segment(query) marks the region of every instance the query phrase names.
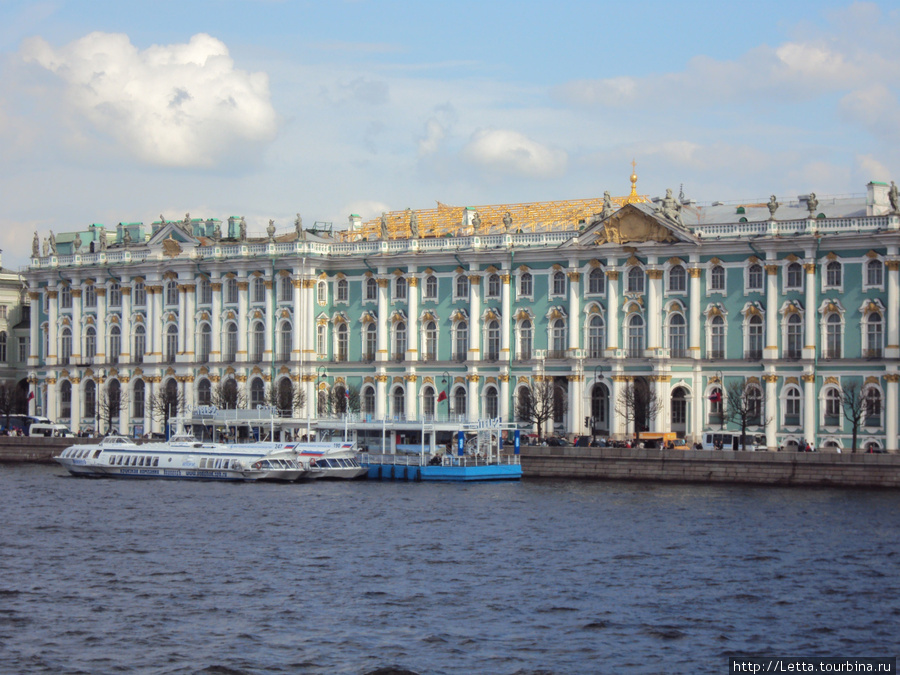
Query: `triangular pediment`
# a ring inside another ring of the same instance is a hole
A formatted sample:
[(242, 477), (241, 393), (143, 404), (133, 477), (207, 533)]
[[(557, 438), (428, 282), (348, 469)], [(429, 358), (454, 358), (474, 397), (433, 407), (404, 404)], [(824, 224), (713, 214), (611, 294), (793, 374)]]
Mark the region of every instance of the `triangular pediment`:
[(195, 237), (185, 231), (180, 222), (169, 221), (158, 229), (150, 238), (147, 243), (149, 247), (162, 245), (165, 240), (172, 240), (176, 242), (183, 248), (191, 248), (200, 245), (201, 242)]
[(628, 204), (603, 220), (599, 215), (589, 225), (581, 239), (589, 245), (641, 243), (651, 242), (662, 243), (687, 242), (698, 242), (697, 238), (685, 227), (656, 213), (651, 204)]

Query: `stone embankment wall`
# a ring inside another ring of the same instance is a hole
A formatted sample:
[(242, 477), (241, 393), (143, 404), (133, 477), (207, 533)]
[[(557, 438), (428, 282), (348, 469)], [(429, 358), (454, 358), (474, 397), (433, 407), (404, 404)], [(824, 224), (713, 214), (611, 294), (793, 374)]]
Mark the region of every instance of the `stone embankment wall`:
[(900, 454), (762, 452), (640, 449), (563, 447), (525, 447), (520, 451), (524, 477), (554, 477), (615, 480), (634, 480), (719, 483), (744, 483), (782, 485), (803, 485), (900, 488)]
[(66, 448), (75, 444), (96, 443), (98, 439), (82, 438), (57, 438), (0, 436), (0, 463), (17, 462), (53, 463), (53, 457), (57, 456)]

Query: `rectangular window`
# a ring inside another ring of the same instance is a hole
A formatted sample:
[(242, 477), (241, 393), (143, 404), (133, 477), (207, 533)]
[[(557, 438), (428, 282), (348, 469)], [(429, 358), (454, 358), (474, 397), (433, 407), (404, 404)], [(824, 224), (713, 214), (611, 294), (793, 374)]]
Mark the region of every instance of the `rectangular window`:
[(24, 337), (18, 337), (18, 360), (23, 363), (27, 361), (28, 353), (28, 339)]

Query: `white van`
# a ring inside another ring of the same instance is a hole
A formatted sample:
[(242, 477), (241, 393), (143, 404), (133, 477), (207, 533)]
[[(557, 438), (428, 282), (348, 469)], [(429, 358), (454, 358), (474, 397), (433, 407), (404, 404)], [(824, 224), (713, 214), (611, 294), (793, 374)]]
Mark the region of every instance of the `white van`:
[[(742, 442), (740, 433), (722, 432), (705, 432), (702, 438), (702, 446), (704, 450), (712, 450), (717, 449), (717, 446), (723, 450), (728, 450), (739, 451), (744, 449), (744, 443)], [(765, 449), (766, 445), (765, 436), (761, 434), (751, 435), (745, 435), (746, 451), (753, 451), (759, 448)]]
[(31, 424), (29, 431), (29, 436), (34, 437), (40, 436), (45, 437), (74, 437), (74, 434), (65, 425), (49, 423), (38, 422)]

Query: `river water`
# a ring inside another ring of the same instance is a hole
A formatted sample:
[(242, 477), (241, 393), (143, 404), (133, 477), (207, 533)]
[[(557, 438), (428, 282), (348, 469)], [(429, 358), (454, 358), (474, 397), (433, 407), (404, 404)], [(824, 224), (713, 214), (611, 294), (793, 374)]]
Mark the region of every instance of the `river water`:
[(300, 484), (231, 484), (69, 478), (56, 466), (0, 466), (0, 673), (366, 673), (391, 666), (419, 673), (725, 673), (729, 655), (835, 656), (896, 656), (900, 648), (900, 493), (883, 491), (527, 480), (520, 483), (474, 485), (320, 481)]

